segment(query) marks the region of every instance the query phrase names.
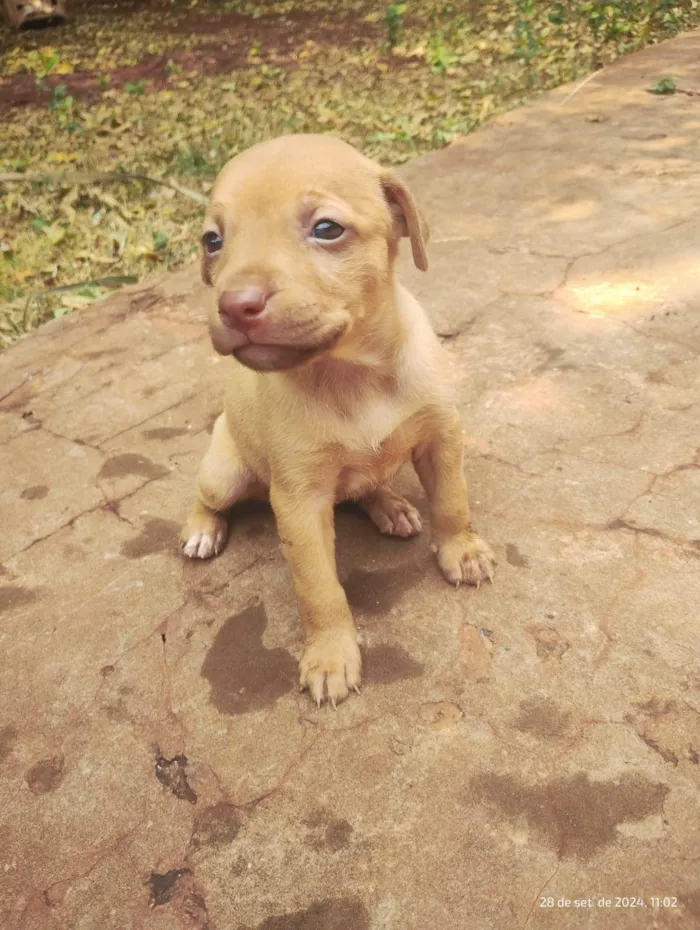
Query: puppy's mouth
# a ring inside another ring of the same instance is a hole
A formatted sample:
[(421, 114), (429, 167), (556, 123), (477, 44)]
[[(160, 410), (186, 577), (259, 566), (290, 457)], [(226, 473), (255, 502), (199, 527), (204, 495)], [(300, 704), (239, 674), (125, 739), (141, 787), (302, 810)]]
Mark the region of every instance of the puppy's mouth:
[(240, 363), (253, 370), (260, 371), (280, 371), (296, 367), (319, 353), (331, 350), (340, 340), (349, 325), (345, 322), (319, 334), (314, 338), (288, 344), (275, 341), (265, 341), (227, 326), (212, 326), (210, 332), (213, 345), (218, 354), (233, 355)]

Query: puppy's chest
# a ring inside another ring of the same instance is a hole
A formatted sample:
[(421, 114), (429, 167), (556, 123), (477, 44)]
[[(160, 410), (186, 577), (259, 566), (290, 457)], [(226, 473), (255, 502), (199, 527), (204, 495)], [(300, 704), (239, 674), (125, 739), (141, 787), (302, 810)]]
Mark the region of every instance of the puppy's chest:
[(336, 448), (339, 461), (338, 499), (356, 498), (383, 483), (388, 482), (400, 467), (410, 456), (410, 452), (418, 437), (415, 406), (381, 399), (366, 407), (362, 412), (362, 418), (355, 421), (353, 430), (344, 437), (339, 436)]

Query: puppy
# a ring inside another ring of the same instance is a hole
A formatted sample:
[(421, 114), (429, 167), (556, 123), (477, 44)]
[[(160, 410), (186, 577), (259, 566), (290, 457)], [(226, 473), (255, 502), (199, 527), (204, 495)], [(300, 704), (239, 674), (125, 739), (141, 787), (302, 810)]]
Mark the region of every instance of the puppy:
[(361, 657), (351, 610), (337, 576), (335, 557), (334, 504), (349, 499), (356, 501), (383, 534), (410, 537), (422, 529), (417, 509), (391, 489), (391, 480), (402, 465), (411, 460), (429, 501), (433, 551), (445, 579), (456, 586), (492, 579), (493, 553), (472, 529), (464, 475), (461, 425), (451, 395), (442, 348), (420, 306), (395, 278), (394, 268), (400, 238), (408, 237), (416, 267), (426, 270), (426, 227), (405, 184), (338, 138), (293, 134), (257, 145), (231, 160), (216, 179), (202, 237), (201, 277), (215, 291), (208, 323), (216, 352), (230, 357), (227, 399), (198, 474), (196, 502), (183, 531), (184, 553), (191, 558), (208, 558), (221, 552), (227, 537), (226, 510), (245, 498), (269, 496), (287, 562), (291, 568), (306, 639), (300, 666), (300, 681), (319, 705), (327, 698), (333, 706), (361, 684)]

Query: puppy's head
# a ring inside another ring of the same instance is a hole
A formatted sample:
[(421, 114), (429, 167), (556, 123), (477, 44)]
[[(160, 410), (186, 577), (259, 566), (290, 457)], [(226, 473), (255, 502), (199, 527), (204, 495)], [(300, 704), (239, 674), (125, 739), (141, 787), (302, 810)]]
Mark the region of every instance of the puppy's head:
[(342, 141), (328, 136), (286, 136), (254, 146), (228, 163), (217, 178), (207, 212), (202, 240), (202, 279), (214, 287), (215, 299), (209, 318), (213, 345), (220, 354), (231, 354), (248, 367), (262, 371), (285, 370), (332, 349), (364, 325), (372, 326), (372, 317), (391, 299), (392, 271), (400, 237), (409, 237), (415, 264), (425, 271), (427, 228), (405, 184)]

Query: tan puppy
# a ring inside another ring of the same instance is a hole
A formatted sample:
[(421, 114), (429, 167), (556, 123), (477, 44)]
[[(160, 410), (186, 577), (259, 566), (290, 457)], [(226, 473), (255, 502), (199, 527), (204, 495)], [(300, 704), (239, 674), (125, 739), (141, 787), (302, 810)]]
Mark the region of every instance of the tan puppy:
[(285, 555), (293, 575), (306, 637), (300, 668), (302, 684), (320, 705), (326, 695), (334, 706), (361, 683), (361, 660), (353, 619), (335, 568), (334, 503), (355, 499), (383, 533), (410, 537), (422, 528), (416, 509), (391, 489), (390, 480), (405, 462), (412, 461), (429, 500), (433, 549), (445, 579), (456, 585), (491, 579), (493, 554), (472, 529), (463, 468), (462, 429), (451, 397), (442, 348), (419, 304), (398, 282), (393, 274), (399, 239), (408, 236), (417, 268), (426, 270), (426, 230), (409, 191), (399, 179), (336, 138), (288, 135), (253, 147), (227, 163), (215, 183), (203, 233), (202, 277), (215, 290), (209, 328), (215, 350), (231, 358), (225, 411), (218, 419), (197, 479), (197, 500), (183, 533), (184, 554), (204, 559), (220, 553), (227, 536), (226, 510), (242, 499), (269, 494)]

